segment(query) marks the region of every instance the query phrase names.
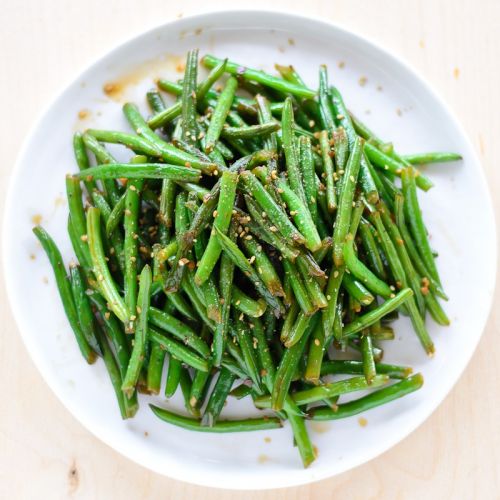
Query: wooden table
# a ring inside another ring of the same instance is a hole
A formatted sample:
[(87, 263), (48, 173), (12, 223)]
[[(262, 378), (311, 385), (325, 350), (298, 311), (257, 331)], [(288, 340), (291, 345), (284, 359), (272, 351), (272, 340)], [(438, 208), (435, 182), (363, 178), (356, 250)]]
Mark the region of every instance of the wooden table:
[[(500, 408), (498, 367), (500, 363), (499, 314), (494, 309), (480, 345), (465, 373), (440, 408), (411, 436), (376, 460), (335, 478), (299, 488), (261, 493), (236, 493), (191, 486), (154, 474), (119, 455), (91, 435), (66, 411), (40, 377), (21, 342), (2, 286), (0, 290), (0, 390), (2, 397), (0, 408), (0, 498), (156, 498), (215, 499), (246, 498), (287, 499), (340, 498), (345, 499), (406, 498), (492, 499), (500, 496)], [(500, 131), (500, 72), (498, 53), (500, 42), (500, 2), (496, 0), (420, 0), (390, 1), (274, 0), (272, 7), (311, 14), (340, 23), (379, 42), (404, 58), (423, 74), (446, 99), (460, 119), (479, 153), (495, 200), (496, 213), (500, 215), (500, 171), (497, 154)], [(64, 82), (105, 50), (131, 35), (166, 20), (196, 12), (208, 2), (187, 0), (175, 3), (162, 0), (117, 0), (80, 2), (63, 0), (3, 0), (0, 45), (2, 49), (1, 108), (0, 132), (2, 152), (0, 167), (0, 198), (4, 198), (12, 163), (34, 118)], [(212, 0), (211, 7), (231, 8), (240, 2)], [(253, 0), (252, 7), (266, 7), (267, 1)], [(497, 290), (495, 308), (500, 306), (500, 294)]]

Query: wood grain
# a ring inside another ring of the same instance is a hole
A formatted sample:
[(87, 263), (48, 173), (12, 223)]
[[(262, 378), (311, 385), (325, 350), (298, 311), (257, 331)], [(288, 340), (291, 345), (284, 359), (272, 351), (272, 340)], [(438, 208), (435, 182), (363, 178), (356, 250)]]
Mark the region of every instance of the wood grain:
[[(31, 362), (17, 332), (2, 284), (0, 292), (0, 390), (3, 398), (0, 407), (0, 497), (21, 499), (44, 498), (103, 498), (250, 499), (411, 499), (415, 498), (484, 499), (500, 498), (500, 409), (498, 368), (500, 364), (499, 317), (500, 295), (498, 291), (486, 332), (472, 361), (457, 385), (437, 411), (411, 436), (376, 460), (340, 476), (305, 487), (260, 493), (239, 493), (195, 487), (156, 475), (120, 456), (83, 429), (56, 399)], [(388, 0), (354, 1), (311, 0), (307, 2), (274, 0), (273, 7), (316, 15), (340, 23), (381, 43), (404, 58), (426, 77), (447, 101), (462, 122), (481, 157), (495, 201), (497, 218), (500, 214), (500, 170), (498, 166), (497, 143), (500, 132), (500, 68), (498, 64), (498, 48), (500, 44), (500, 2), (496, 0), (409, 0), (398, 2)], [(103, 51), (129, 36), (165, 20), (207, 9), (203, 0), (185, 0), (181, 3), (152, 0), (120, 0), (73, 2), (62, 0), (3, 0), (0, 39), (2, 50), (1, 106), (3, 118), (0, 122), (2, 161), (0, 165), (0, 198), (4, 199), (12, 163), (34, 118), (45, 104), (68, 79)], [(234, 8), (238, 1), (210, 1), (211, 8)], [(253, 0), (252, 7), (267, 7), (269, 1)]]

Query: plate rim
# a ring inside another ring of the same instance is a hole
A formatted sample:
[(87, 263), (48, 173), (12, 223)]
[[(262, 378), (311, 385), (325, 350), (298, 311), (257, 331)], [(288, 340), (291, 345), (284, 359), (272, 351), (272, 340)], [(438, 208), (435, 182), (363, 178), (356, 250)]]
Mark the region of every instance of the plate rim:
[[(40, 110), (22, 144), (9, 178), (2, 223), (2, 258), (7, 298), (19, 333), (31, 359), (47, 384), (60, 402), (79, 423), (98, 439), (126, 458), (161, 475), (191, 484), (215, 488), (253, 491), (298, 486), (308, 484), (340, 474), (366, 463), (381, 455), (405, 439), (426, 421), (450, 393), (467, 368), (482, 337), (491, 314), (496, 283), (498, 252), (496, 221), (492, 198), (485, 172), (477, 152), (464, 128), (450, 107), (429, 82), (426, 77), (422, 75), (401, 57), (383, 44), (339, 23), (324, 19), (317, 16), (295, 12), (286, 12), (280, 9), (244, 8), (218, 8), (199, 10), (183, 17), (152, 25), (118, 41), (110, 49), (102, 51), (87, 64), (83, 69), (72, 74)], [(241, 16), (247, 14), (258, 17), (267, 16), (283, 17), (322, 25), (326, 28), (351, 36), (372, 47), (401, 67), (415, 78), (428, 94), (439, 104), (446, 115), (460, 133), (478, 169), (479, 180), (483, 190), (487, 195), (485, 200), (489, 217), (485, 217), (492, 231), (492, 254), (494, 270), (491, 274), (491, 292), (482, 323), (478, 327), (479, 332), (461, 368), (450, 380), (447, 388), (434, 403), (426, 408), (421, 419), (408, 427), (403, 435), (396, 434), (384, 441), (384, 446), (334, 471), (323, 470), (312, 474), (292, 474), (286, 481), (281, 474), (280, 479), (272, 481), (266, 480), (264, 484), (253, 485), (231, 482), (221, 485), (208, 477), (195, 478), (186, 471), (182, 473), (162, 470), (142, 456), (138, 457), (128, 454), (125, 446), (118, 446), (107, 437), (101, 428), (92, 424), (72, 409), (72, 405), (64, 399), (56, 381), (31, 342), (29, 329), (23, 325), (20, 309), (9, 292), (9, 286), (15, 279), (15, 273), (9, 269), (9, 257), (10, 253), (8, 241), (9, 215), (14, 212), (15, 204), (13, 187), (18, 177), (31, 143), (39, 128), (40, 124), (65, 91), (91, 69), (116, 51), (157, 30), (163, 30), (173, 25), (218, 22), (216, 16), (221, 14), (228, 16)]]

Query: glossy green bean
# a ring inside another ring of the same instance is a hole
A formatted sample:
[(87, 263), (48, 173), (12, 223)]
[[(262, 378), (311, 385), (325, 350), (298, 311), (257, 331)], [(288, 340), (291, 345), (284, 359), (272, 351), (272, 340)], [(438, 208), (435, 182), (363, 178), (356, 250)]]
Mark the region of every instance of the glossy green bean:
[(137, 300), (137, 310), (138, 318), (135, 328), (134, 343), (129, 362), (128, 368), (122, 384), (122, 390), (126, 397), (130, 398), (134, 391), (143, 365), (147, 339), (148, 335), (148, 312), (150, 301), (150, 289), (152, 278), (150, 267), (147, 264), (142, 270), (140, 275), (139, 288)]
[[(288, 93), (299, 97), (312, 98), (315, 96), (315, 92), (303, 86), (293, 84), (282, 79), (268, 74), (262, 71), (257, 70), (245, 67), (237, 63), (228, 61), (226, 65), (226, 71), (231, 74), (242, 78), (246, 80), (254, 81), (262, 84), (266, 86), (277, 90), (281, 92)], [(219, 64), (221, 60), (211, 55), (205, 55), (202, 60), (202, 63), (207, 67), (211, 68)]]
[(421, 388), (423, 384), (423, 378), (421, 374), (416, 374), (410, 377), (390, 386), (386, 387), (355, 400), (338, 405), (336, 409), (332, 409), (327, 407), (319, 407), (312, 409), (309, 413), (309, 417), (313, 420), (333, 420), (352, 416), (384, 404), (404, 396)]
[(191, 431), (210, 432), (219, 433), (242, 432), (266, 430), (279, 428), (282, 426), (281, 421), (277, 418), (270, 417), (262, 418), (256, 418), (237, 420), (220, 420), (216, 422), (211, 426), (202, 425), (199, 420), (175, 414), (166, 410), (153, 405), (149, 405), (153, 412), (157, 417), (166, 422)]
[(408, 288), (404, 288), (393, 297), (389, 299), (375, 309), (362, 315), (357, 317), (354, 321), (346, 325), (343, 330), (343, 333), (346, 337), (354, 334), (360, 331), (374, 323), (385, 316), (385, 315), (399, 307), (409, 299), (413, 295), (413, 291)]

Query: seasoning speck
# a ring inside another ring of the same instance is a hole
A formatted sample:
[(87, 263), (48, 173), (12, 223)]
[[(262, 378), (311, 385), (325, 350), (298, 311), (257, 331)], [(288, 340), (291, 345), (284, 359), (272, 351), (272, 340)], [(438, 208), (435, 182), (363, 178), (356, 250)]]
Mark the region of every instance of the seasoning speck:
[(83, 109), (78, 112), (78, 117), (80, 120), (84, 120), (88, 118), (90, 114), (90, 111), (86, 109)]
[(292, 38), (288, 38), (288, 43), (290, 46), (294, 46), (295, 44), (295, 40)]
[(120, 92), (121, 91), (121, 87), (118, 83), (108, 82), (103, 86), (103, 90), (105, 94), (109, 97), (115, 98)]
[(35, 260), (36, 259), (36, 255), (32, 253), (32, 255), (31, 253), (29, 257), (31, 260)]
[(368, 423), (367, 419), (363, 417), (359, 417), (358, 420), (359, 425), (362, 427), (366, 427)]
[(345, 67), (345, 63), (344, 61), (340, 61), (338, 64), (338, 68), (341, 69), (343, 69)]
[(260, 454), (257, 459), (257, 460), (259, 464), (263, 464), (269, 461), (270, 459), (267, 455), (263, 454)]
[(42, 216), (40, 214), (36, 214), (31, 217), (32, 224), (33, 223), (35, 225), (40, 225), (42, 221)]
[(402, 112), (400, 108), (398, 108), (396, 109), (396, 113), (398, 116), (402, 116)]
[(265, 437), (264, 440), (266, 443), (270, 443), (271, 441), (271, 437)]
[(367, 77), (363, 76), (361, 76), (358, 81), (359, 85), (362, 86), (362, 87), (366, 85), (367, 81)]
[(453, 75), (456, 80), (458, 80), (460, 75), (460, 71), (458, 67), (455, 67), (453, 71)]

